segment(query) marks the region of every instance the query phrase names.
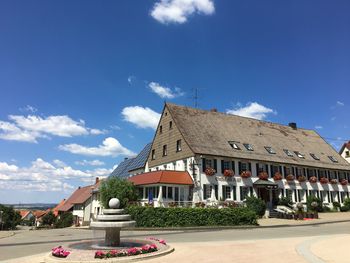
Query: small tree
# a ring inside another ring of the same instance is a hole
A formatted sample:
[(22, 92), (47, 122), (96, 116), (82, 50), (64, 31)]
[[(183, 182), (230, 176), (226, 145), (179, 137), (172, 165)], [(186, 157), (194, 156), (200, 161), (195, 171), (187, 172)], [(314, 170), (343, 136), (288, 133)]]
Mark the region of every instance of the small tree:
[(55, 225), (55, 227), (59, 228), (63, 228), (72, 226), (73, 224), (74, 219), (72, 213), (65, 213), (61, 215), (57, 221)]
[[(308, 195), (307, 202), (307, 211), (312, 212), (322, 212), (322, 201), (320, 199), (315, 196), (311, 196), (313, 195), (309, 196)], [(317, 203), (317, 206), (312, 206), (312, 203), (315, 202)]]
[(254, 197), (247, 197), (246, 200), (246, 206), (250, 209), (252, 210), (260, 217), (264, 216), (266, 209), (266, 205), (264, 201), (258, 198)]
[(2, 220), (0, 223), (0, 230), (11, 230), (16, 229), (16, 226), (20, 224), (21, 218), (19, 212), (14, 210), (13, 207), (8, 207), (0, 204), (0, 211), (2, 211)]
[(120, 201), (121, 208), (125, 208), (129, 201), (136, 201), (137, 199), (137, 194), (135, 186), (132, 183), (125, 179), (117, 177), (110, 177), (110, 178), (102, 183), (100, 189), (100, 200), (104, 208), (109, 208), (108, 203), (111, 198), (118, 198)]
[(45, 215), (43, 216), (42, 221), (42, 225), (51, 226), (53, 226), (55, 224), (56, 220), (56, 218), (52, 211), (50, 211)]

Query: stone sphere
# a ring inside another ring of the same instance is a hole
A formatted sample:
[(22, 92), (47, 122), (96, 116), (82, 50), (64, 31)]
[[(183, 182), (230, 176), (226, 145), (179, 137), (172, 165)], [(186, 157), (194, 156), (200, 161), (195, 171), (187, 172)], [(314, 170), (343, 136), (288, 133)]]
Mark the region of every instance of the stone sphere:
[(114, 209), (118, 209), (120, 206), (120, 200), (117, 198), (112, 198), (111, 200), (110, 198), (108, 205), (109, 203), (109, 208)]

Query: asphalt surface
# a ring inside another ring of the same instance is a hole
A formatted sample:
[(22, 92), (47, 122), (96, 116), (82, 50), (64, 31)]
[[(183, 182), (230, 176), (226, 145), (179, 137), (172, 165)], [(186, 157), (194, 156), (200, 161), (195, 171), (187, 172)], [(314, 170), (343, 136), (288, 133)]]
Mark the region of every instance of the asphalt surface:
[[(153, 236), (165, 239), (169, 243), (200, 242), (225, 241), (255, 240), (274, 239), (280, 239), (300, 237), (325, 236), (329, 236), (343, 234), (350, 234), (350, 222), (342, 223), (319, 225), (299, 226), (294, 227), (242, 229), (206, 230), (194, 231), (196, 230), (180, 231), (122, 231), (121, 236), (126, 238), (135, 237), (141, 238)], [(66, 246), (70, 243), (86, 240), (99, 239), (103, 237), (103, 232), (83, 229), (69, 229), (40, 230), (32, 231), (25, 230), (23, 231), (17, 231), (15, 235), (7, 238), (0, 239), (0, 262), (5, 260), (43, 253), (50, 251), (52, 247), (60, 245)]]

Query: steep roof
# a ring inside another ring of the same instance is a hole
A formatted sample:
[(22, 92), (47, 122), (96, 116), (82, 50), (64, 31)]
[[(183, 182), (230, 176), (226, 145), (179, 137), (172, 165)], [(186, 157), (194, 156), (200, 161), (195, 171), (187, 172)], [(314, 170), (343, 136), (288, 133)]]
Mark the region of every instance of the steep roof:
[(342, 153), (346, 147), (349, 151), (350, 149), (350, 141), (349, 141), (345, 143), (344, 143), (339, 152), (339, 154), (343, 154)]
[(159, 183), (166, 184), (173, 184), (188, 185), (192, 185), (193, 181), (191, 177), (187, 171), (175, 171), (165, 170), (161, 170), (159, 171), (155, 171), (136, 175), (129, 178), (127, 179), (132, 182), (136, 185), (161, 184)]
[(80, 187), (76, 190), (73, 193), (58, 210), (63, 212), (68, 211), (75, 205), (73, 204), (81, 204), (83, 203), (91, 197), (93, 187), (95, 187), (92, 185), (88, 185), (90, 186)]
[(129, 172), (129, 167), (132, 162), (134, 158), (129, 158), (131, 159), (124, 159), (110, 175), (111, 176), (124, 177), (128, 177), (129, 175), (128, 170)]
[[(280, 163), (286, 163), (294, 165), (301, 165), (332, 169), (339, 169), (350, 170), (350, 166), (319, 134), (314, 131), (300, 128), (294, 129), (288, 126), (234, 115), (210, 111), (201, 110), (183, 106), (167, 103), (166, 106), (187, 143), (194, 153), (199, 154), (255, 160)], [(287, 156), (283, 149), (287, 149), (291, 151), (299, 151), (305, 155), (304, 159), (297, 157), (293, 152), (293, 157)], [(242, 150), (235, 150), (230, 146), (229, 141), (233, 141), (237, 142)], [(248, 151), (241, 143), (250, 143), (253, 147), (255, 151)], [(264, 146), (270, 146), (275, 150), (275, 154), (268, 153)], [(332, 162), (327, 156), (333, 156), (337, 159), (338, 163)], [(316, 154), (321, 160), (316, 160), (311, 157), (310, 153)]]
[(67, 199), (62, 199), (52, 210), (55, 216), (59, 215), (58, 214), (58, 212), (63, 205), (65, 204), (66, 200)]

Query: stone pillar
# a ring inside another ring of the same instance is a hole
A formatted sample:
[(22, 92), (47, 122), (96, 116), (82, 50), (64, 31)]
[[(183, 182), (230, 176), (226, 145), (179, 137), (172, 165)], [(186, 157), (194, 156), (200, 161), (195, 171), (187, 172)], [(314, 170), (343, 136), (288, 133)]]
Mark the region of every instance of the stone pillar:
[(105, 238), (105, 246), (116, 247), (120, 245), (120, 228), (108, 228), (106, 229)]

